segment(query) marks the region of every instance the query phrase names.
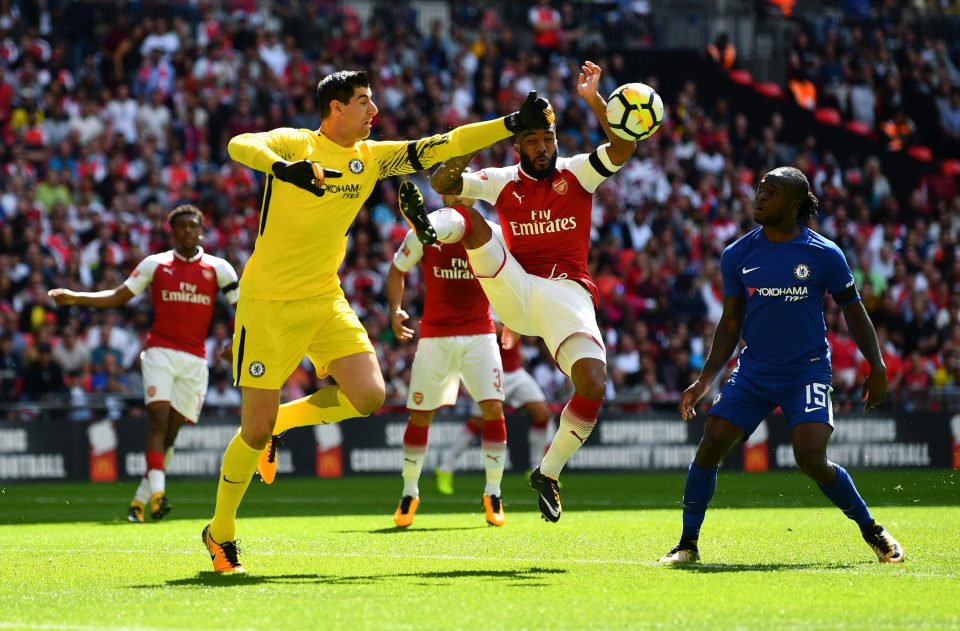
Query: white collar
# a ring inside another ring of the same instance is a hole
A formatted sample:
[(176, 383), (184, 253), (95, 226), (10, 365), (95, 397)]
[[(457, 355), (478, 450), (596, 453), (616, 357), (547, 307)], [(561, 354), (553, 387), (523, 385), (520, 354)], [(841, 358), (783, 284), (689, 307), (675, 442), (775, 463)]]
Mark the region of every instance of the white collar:
[(203, 248), (200, 246), (198, 246), (198, 253), (193, 257), (188, 259), (179, 254), (175, 248), (172, 251), (175, 257), (187, 262), (194, 262), (198, 260), (203, 256), (204, 252)]

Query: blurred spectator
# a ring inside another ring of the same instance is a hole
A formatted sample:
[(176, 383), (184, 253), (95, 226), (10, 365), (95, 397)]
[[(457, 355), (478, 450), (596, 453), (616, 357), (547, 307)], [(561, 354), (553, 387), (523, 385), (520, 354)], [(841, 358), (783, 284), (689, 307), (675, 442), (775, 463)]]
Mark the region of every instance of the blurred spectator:
[(40, 343), (36, 349), (36, 358), (27, 364), (23, 374), (23, 390), (24, 398), (29, 401), (57, 400), (66, 393), (63, 371), (52, 359), (52, 349), (48, 343)]
[(216, 408), (226, 408), (239, 409), (241, 402), (240, 391), (233, 387), (229, 378), (229, 372), (221, 370), (216, 370), (211, 375), (211, 384), (209, 388), (205, 402), (205, 406)]

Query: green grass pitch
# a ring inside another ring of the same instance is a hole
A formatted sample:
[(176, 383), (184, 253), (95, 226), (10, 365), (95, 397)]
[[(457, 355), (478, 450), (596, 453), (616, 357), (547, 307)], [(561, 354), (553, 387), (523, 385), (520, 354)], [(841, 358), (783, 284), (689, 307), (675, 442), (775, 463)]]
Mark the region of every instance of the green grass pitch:
[(683, 474), (600, 475), (568, 472), (562, 492), (565, 511), (559, 524), (545, 524), (536, 512), (535, 497), (519, 476), (507, 476), (504, 488), (508, 523), (501, 530), (486, 526), (480, 507), (481, 477), (458, 476), (455, 496), (438, 496), (428, 476), (421, 483), (421, 507), (413, 526), (404, 532), (391, 527), (401, 485), (400, 476), (327, 480), (279, 479), (270, 488), (255, 479), (241, 509), (238, 534), (247, 576), (215, 576), (199, 535), (212, 510), (216, 481), (171, 481), (168, 489), (175, 510), (164, 523), (129, 524), (122, 520), (133, 484), (0, 484), (0, 629), (463, 629), (792, 628), (960, 628), (960, 473), (949, 471), (854, 472), (854, 478), (877, 518), (904, 544), (908, 560), (901, 566), (879, 565), (854, 526), (799, 473), (720, 474), (718, 492), (701, 535), (702, 564), (684, 569), (657, 565), (656, 559), (677, 542)]

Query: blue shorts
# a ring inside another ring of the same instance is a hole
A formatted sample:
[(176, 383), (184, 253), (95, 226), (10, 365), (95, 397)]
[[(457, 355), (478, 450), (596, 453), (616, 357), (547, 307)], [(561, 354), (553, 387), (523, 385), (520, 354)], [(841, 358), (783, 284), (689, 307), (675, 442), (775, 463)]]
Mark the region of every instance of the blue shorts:
[(753, 433), (765, 417), (780, 406), (791, 429), (798, 424), (812, 422), (823, 423), (833, 427), (832, 390), (831, 384), (832, 378), (829, 362), (815, 368), (804, 366), (798, 368), (784, 367), (773, 369), (754, 367), (751, 362), (740, 362), (714, 399), (707, 415), (722, 418), (741, 428), (745, 435), (744, 440)]

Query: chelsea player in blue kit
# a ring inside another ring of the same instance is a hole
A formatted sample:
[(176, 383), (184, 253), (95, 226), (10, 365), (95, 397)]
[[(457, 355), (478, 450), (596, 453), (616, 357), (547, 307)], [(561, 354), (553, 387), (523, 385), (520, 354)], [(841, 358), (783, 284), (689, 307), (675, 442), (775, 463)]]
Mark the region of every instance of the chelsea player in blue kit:
[(875, 330), (862, 303), (844, 255), (834, 243), (806, 227), (806, 221), (817, 213), (818, 203), (802, 171), (784, 166), (768, 173), (761, 181), (754, 202), (754, 219), (759, 226), (726, 248), (720, 261), (724, 285), (723, 310), (707, 360), (698, 378), (683, 394), (679, 410), (684, 421), (695, 417), (695, 407), (736, 349), (742, 334), (746, 343), (733, 373), (712, 402), (697, 453), (689, 468), (683, 498), (683, 530), (679, 544), (660, 560), (666, 563), (686, 563), (699, 561), (698, 538), (707, 507), (715, 492), (719, 464), (728, 451), (749, 436), (772, 410), (779, 406), (791, 426), (794, 456), (799, 467), (844, 514), (858, 524), (864, 539), (883, 563), (899, 563), (905, 558), (901, 545), (875, 521), (845, 468), (827, 460), (827, 445), (833, 430), (830, 359), (824, 319), (824, 292), (829, 292), (842, 309), (851, 334), (871, 369), (863, 387), (864, 412), (879, 404), (887, 392), (887, 377)]

